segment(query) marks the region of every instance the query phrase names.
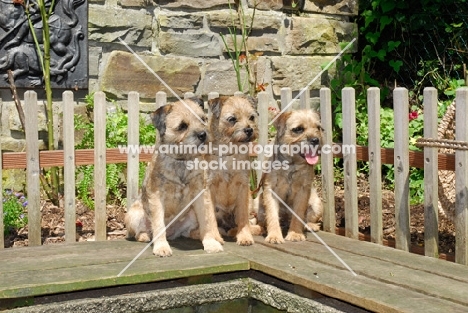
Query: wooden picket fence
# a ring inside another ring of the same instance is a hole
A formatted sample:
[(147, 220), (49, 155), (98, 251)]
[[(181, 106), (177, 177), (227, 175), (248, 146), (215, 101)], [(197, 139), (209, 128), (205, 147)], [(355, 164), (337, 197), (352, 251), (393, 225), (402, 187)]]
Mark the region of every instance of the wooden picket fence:
[[(335, 202), (333, 157), (344, 157), (345, 236), (359, 239), (358, 225), (357, 160), (368, 161), (370, 172), (371, 241), (377, 244), (383, 244), (381, 168), (382, 164), (395, 164), (395, 248), (409, 252), (410, 243), (409, 166), (424, 168), (425, 244), (425, 256), (438, 257), (438, 215), (437, 176), (438, 170), (456, 170), (456, 263), (468, 265), (468, 150), (459, 150), (453, 155), (437, 154), (437, 148), (425, 148), (423, 152), (409, 151), (408, 114), (409, 110), (408, 91), (403, 88), (396, 88), (394, 92), (395, 138), (394, 149), (383, 149), (380, 145), (380, 97), (378, 88), (370, 88), (367, 92), (369, 124), (369, 147), (356, 146), (356, 152), (343, 155), (323, 154), (321, 158), (322, 178), (322, 196), (324, 205), (323, 226), (324, 231), (335, 232)], [(151, 155), (144, 153), (120, 153), (118, 149), (106, 149), (106, 98), (104, 92), (96, 92), (94, 99), (95, 148), (90, 150), (75, 150), (74, 129), (74, 97), (71, 91), (63, 92), (63, 151), (39, 151), (38, 147), (37, 94), (32, 91), (26, 91), (24, 99), (26, 122), (26, 152), (5, 152), (0, 154), (0, 178), (2, 169), (25, 168), (27, 172), (28, 224), (29, 246), (41, 245), (40, 169), (55, 166), (64, 166), (64, 202), (66, 243), (75, 242), (76, 231), (75, 190), (75, 170), (77, 165), (94, 164), (95, 168), (94, 182), (95, 210), (95, 240), (106, 240), (106, 163), (127, 163), (127, 197), (129, 206), (138, 196), (138, 162), (150, 160)], [(342, 91), (343, 106), (343, 145), (356, 145), (355, 89), (345, 87)], [(437, 138), (437, 90), (427, 87), (424, 91), (424, 138)], [(139, 93), (130, 92), (128, 98), (128, 146), (139, 146)], [(457, 105), (456, 116), (457, 123), (456, 136), (458, 141), (468, 141), (468, 128), (465, 121), (468, 116), (468, 87), (457, 90), (456, 101)], [(320, 91), (320, 112), (324, 133), (323, 144), (332, 144), (332, 120), (331, 91), (323, 87)], [(259, 129), (259, 144), (266, 145), (268, 140), (268, 114), (269, 98), (267, 93), (261, 91), (258, 95)], [(282, 109), (292, 101), (291, 88), (283, 88), (281, 95)], [(4, 247), (2, 201), (0, 192), (0, 248)], [(157, 92), (154, 109), (166, 103), (166, 94)], [(309, 102), (308, 93), (302, 93), (298, 101), (301, 108), (305, 108)], [(209, 98), (216, 98), (218, 93), (210, 93)], [(265, 157), (258, 155), (261, 160)]]

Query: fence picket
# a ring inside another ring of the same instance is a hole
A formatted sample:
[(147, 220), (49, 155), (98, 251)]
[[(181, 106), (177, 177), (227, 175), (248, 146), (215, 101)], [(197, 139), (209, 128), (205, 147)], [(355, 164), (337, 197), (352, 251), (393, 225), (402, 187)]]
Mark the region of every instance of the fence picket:
[[(127, 209), (138, 199), (139, 189), (139, 151), (129, 150), (127, 156)], [(128, 138), (127, 143), (129, 148), (134, 147), (139, 147), (139, 110), (140, 105), (139, 102), (139, 93), (131, 91), (128, 96)]]
[(63, 100), (63, 139), (64, 161), (64, 207), (65, 229), (65, 237), (66, 243), (72, 243), (76, 241), (76, 218), (75, 195), (75, 138), (74, 129), (75, 131), (74, 122), (74, 95), (72, 91), (65, 91), (62, 96)]
[[(455, 231), (456, 235), (455, 242), (455, 261), (460, 264), (468, 265), (468, 188), (468, 150), (456, 150), (455, 154), (456, 162), (456, 183), (455, 189), (456, 193), (455, 216)], [(468, 114), (468, 87), (464, 87), (457, 90), (456, 95), (456, 137), (457, 141), (463, 141), (468, 142), (468, 129), (466, 121)]]
[(395, 247), (400, 250), (409, 251), (410, 245), (410, 220), (409, 197), (409, 140), (408, 117), (409, 111), (408, 90), (402, 87), (394, 88), (393, 97), (394, 95), (394, 118), (395, 128), (394, 144), (395, 148), (394, 152), (395, 180), (395, 218), (396, 222), (395, 233)]
[(299, 104), (300, 109), (306, 109), (310, 108), (310, 93), (309, 89), (307, 89), (300, 95), (300, 99)]
[(381, 172), (382, 168), (381, 155), (380, 130), (380, 89), (376, 87), (372, 87), (367, 90), (369, 137), (369, 182), (370, 206), (371, 242), (379, 244), (383, 244), (383, 230), (382, 207), (382, 183)]
[[(434, 147), (425, 147), (424, 150), (424, 233), (424, 241), (425, 255), (438, 258), (439, 231), (438, 233), (438, 149)], [(437, 90), (432, 87), (424, 88), (424, 98), (423, 102), (424, 110), (424, 138), (438, 139), (438, 135), (437, 131), (438, 125), (437, 106), (438, 108)]]
[[(167, 95), (165, 92), (161, 91), (160, 91), (156, 93), (155, 110), (167, 104)], [(156, 133), (155, 138), (156, 138), (155, 142), (158, 143), (159, 141), (159, 133), (157, 130)]]
[[(335, 209), (334, 180), (333, 153), (329, 153), (327, 154), (321, 154), (322, 191), (323, 209), (323, 215), (322, 219), (323, 225), (323, 230), (325, 231), (334, 233), (336, 224)], [(332, 117), (331, 96), (331, 92), (329, 88), (320, 88), (320, 107), (321, 123), (324, 130), (322, 136), (322, 146), (328, 145), (332, 146)]]
[(25, 96), (25, 107), (26, 125), (25, 134), (26, 138), (27, 172), (26, 179), (28, 203), (28, 246), (37, 246), (41, 245), (41, 223), (40, 200), (40, 178), (39, 155), (38, 128), (38, 111), (37, 94), (33, 91), (26, 91)]
[[(268, 112), (269, 98), (267, 92), (261, 91), (263, 92), (258, 93), (258, 100), (257, 111), (259, 116), (258, 119), (258, 126), (259, 132), (258, 139), (258, 143), (261, 147), (265, 147), (268, 143)], [(257, 159), (261, 162), (265, 161), (265, 156), (263, 151), (257, 155)], [(259, 182), (262, 175), (262, 171), (261, 166), (257, 172), (257, 183)]]
[[(284, 110), (288, 104), (292, 101), (292, 92), (291, 88), (287, 87), (283, 87), (282, 89), (281, 87), (281, 108), (279, 109)], [(287, 108), (287, 111), (289, 111), (292, 109), (292, 105)]]
[[(358, 210), (357, 179), (357, 158), (355, 153), (344, 153), (347, 151), (343, 151), (344, 169), (345, 214), (345, 235), (350, 238), (357, 239), (359, 235), (358, 230)], [(347, 87), (342, 90), (343, 130), (343, 146), (356, 146), (356, 132), (355, 97), (355, 88)]]
[(107, 218), (106, 209), (106, 134), (106, 97), (104, 92), (96, 92), (94, 98), (94, 163), (94, 193), (95, 197), (94, 201), (95, 207), (95, 241), (101, 241), (106, 240), (107, 236), (106, 227)]

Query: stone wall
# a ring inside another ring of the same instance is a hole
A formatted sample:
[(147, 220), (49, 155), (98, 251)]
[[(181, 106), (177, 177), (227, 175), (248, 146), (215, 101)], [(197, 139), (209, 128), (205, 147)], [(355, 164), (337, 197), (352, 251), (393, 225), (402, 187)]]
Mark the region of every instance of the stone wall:
[[(227, 35), (233, 19), (238, 22), (237, 11), (230, 8), (228, 0), (88, 0), (89, 12), (88, 34), (89, 50), (89, 90), (76, 90), (77, 112), (83, 111), (82, 100), (87, 93), (101, 90), (124, 106), (129, 91), (140, 92), (142, 111), (152, 110), (156, 91), (166, 91), (170, 98), (175, 98), (155, 76), (154, 72), (180, 96), (189, 91), (204, 97), (211, 91), (229, 95), (238, 90), (235, 74), (220, 34), (226, 35), (228, 45), (233, 49), (234, 45)], [(258, 2), (252, 24), (252, 32), (248, 42), (249, 52), (254, 56), (250, 60), (255, 83), (265, 86), (270, 95), (271, 105), (275, 105), (282, 87), (291, 87), (296, 93), (309, 83), (335, 55), (341, 51), (341, 44), (356, 37), (357, 29), (353, 19), (357, 13), (357, 0), (292, 0), (297, 2), (294, 8), (291, 0), (241, 0), (246, 18), (246, 24), (250, 25), (256, 1)], [(2, 89), (0, 96), (1, 115), (0, 136), (4, 150), (24, 151), (24, 138), (9, 89)], [(329, 71), (316, 80), (311, 89), (312, 102), (317, 95), (317, 90), (327, 83), (334, 71), (332, 66)], [(39, 112), (41, 137), (46, 138), (44, 112)], [(55, 90), (54, 101), (60, 107), (61, 94), (63, 90)], [(151, 68), (152, 74), (141, 61)], [(40, 100), (42, 91), (38, 90)], [(21, 96), (25, 90), (19, 90)], [(243, 79), (247, 78), (244, 70)], [(135, 51), (137, 58), (130, 50)]]
[[(212, 91), (222, 94), (233, 94), (238, 89), (234, 70), (220, 34), (224, 34), (230, 47), (234, 46), (228, 35), (228, 26), (232, 26), (232, 19), (238, 21), (237, 10), (230, 10), (228, 0), (161, 0), (151, 3), (141, 0), (89, 0), (90, 85), (92, 90), (102, 90), (115, 99), (125, 99), (129, 91), (138, 91), (143, 101), (154, 101), (155, 93), (161, 90), (169, 92), (166, 88), (118, 39), (123, 40), (157, 74), (179, 95), (189, 91), (203, 96)], [(309, 83), (334, 56), (341, 51), (340, 43), (348, 42), (356, 36), (356, 26), (351, 19), (357, 14), (357, 0), (323, 0), (315, 1), (305, 0), (301, 11), (293, 11), (289, 1), (271, 0), (257, 0), (258, 4), (252, 24), (252, 33), (248, 40), (248, 50), (258, 56), (251, 59), (251, 67), (255, 75), (256, 84), (266, 85), (272, 99), (278, 99), (282, 87), (290, 87), (297, 92)], [(254, 10), (255, 0), (242, 0), (247, 23), (249, 26)], [(328, 78), (324, 76), (312, 85), (312, 89), (319, 89)], [(329, 75), (334, 75), (331, 68)]]

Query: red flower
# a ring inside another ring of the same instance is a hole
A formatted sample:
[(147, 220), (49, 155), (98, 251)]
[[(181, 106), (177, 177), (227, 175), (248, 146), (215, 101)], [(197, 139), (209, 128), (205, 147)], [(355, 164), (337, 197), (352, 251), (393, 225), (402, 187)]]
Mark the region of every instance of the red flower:
[(413, 111), (409, 113), (409, 119), (410, 121), (418, 118), (418, 113), (417, 111)]
[(241, 63), (245, 61), (246, 59), (246, 55), (245, 54), (241, 54), (240, 56), (239, 54), (239, 62), (241, 62)]

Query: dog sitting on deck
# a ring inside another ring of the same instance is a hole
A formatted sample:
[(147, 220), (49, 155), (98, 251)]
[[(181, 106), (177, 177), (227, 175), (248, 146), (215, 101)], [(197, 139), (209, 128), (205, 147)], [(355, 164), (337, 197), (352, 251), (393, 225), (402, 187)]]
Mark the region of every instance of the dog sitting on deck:
[[(249, 154), (241, 151), (241, 146), (245, 147), (251, 142), (257, 138), (258, 134), (256, 103), (253, 98), (242, 96), (223, 96), (212, 100), (208, 103), (212, 113), (210, 121), (210, 133), (213, 138), (213, 150), (218, 152), (207, 156), (207, 160), (224, 164), (226, 168), (209, 169), (207, 184), (210, 189), (218, 226), (230, 236), (236, 236), (237, 245), (252, 245), (254, 241), (252, 235), (260, 233), (258, 225), (250, 225), (250, 209), (251, 205), (250, 182), (250, 168), (240, 168), (236, 165), (242, 162), (250, 162)], [(225, 154), (221, 153), (221, 146), (228, 147), (239, 151), (230, 151)]]
[(160, 107), (153, 115), (153, 123), (159, 132), (160, 138), (154, 155), (148, 166), (142, 188), (141, 201), (136, 201), (131, 207), (125, 218), (125, 223), (127, 227), (127, 239), (133, 239), (144, 242), (149, 241), (152, 236), (158, 236), (154, 239), (153, 254), (163, 257), (172, 255), (172, 251), (166, 238), (172, 239), (181, 236), (192, 236), (201, 238), (205, 252), (216, 252), (223, 251), (222, 245), (224, 242), (218, 231), (209, 189), (196, 199), (186, 213), (180, 217), (166, 230), (165, 225), (173, 219), (205, 188), (204, 170), (189, 168), (188, 164), (197, 158), (202, 156), (192, 149), (190, 153), (183, 151), (166, 151), (162, 153), (160, 148), (164, 145), (175, 147), (199, 147), (207, 142), (208, 138), (207, 128), (204, 124), (207, 120), (203, 110), (203, 102), (200, 103), (198, 99), (187, 99)]
[[(319, 151), (322, 134), (322, 130), (318, 114), (311, 110), (298, 110), (283, 113), (274, 122), (277, 132), (275, 140), (275, 146), (289, 148), (284, 150), (275, 151), (272, 157), (272, 161), (286, 162), (288, 166), (264, 174), (262, 180), (263, 191), (260, 196), (259, 219), (260, 224), (266, 224), (267, 234), (265, 241), (272, 243), (284, 243), (280, 224), (290, 224), (285, 239), (289, 241), (302, 241), (306, 239), (303, 232), (304, 226), (301, 221), (307, 220), (307, 225), (314, 231), (318, 231), (320, 227), (317, 223), (322, 215), (322, 204), (312, 184), (314, 176), (314, 168), (319, 160)], [(301, 220), (297, 219), (282, 203), (283, 201)]]

